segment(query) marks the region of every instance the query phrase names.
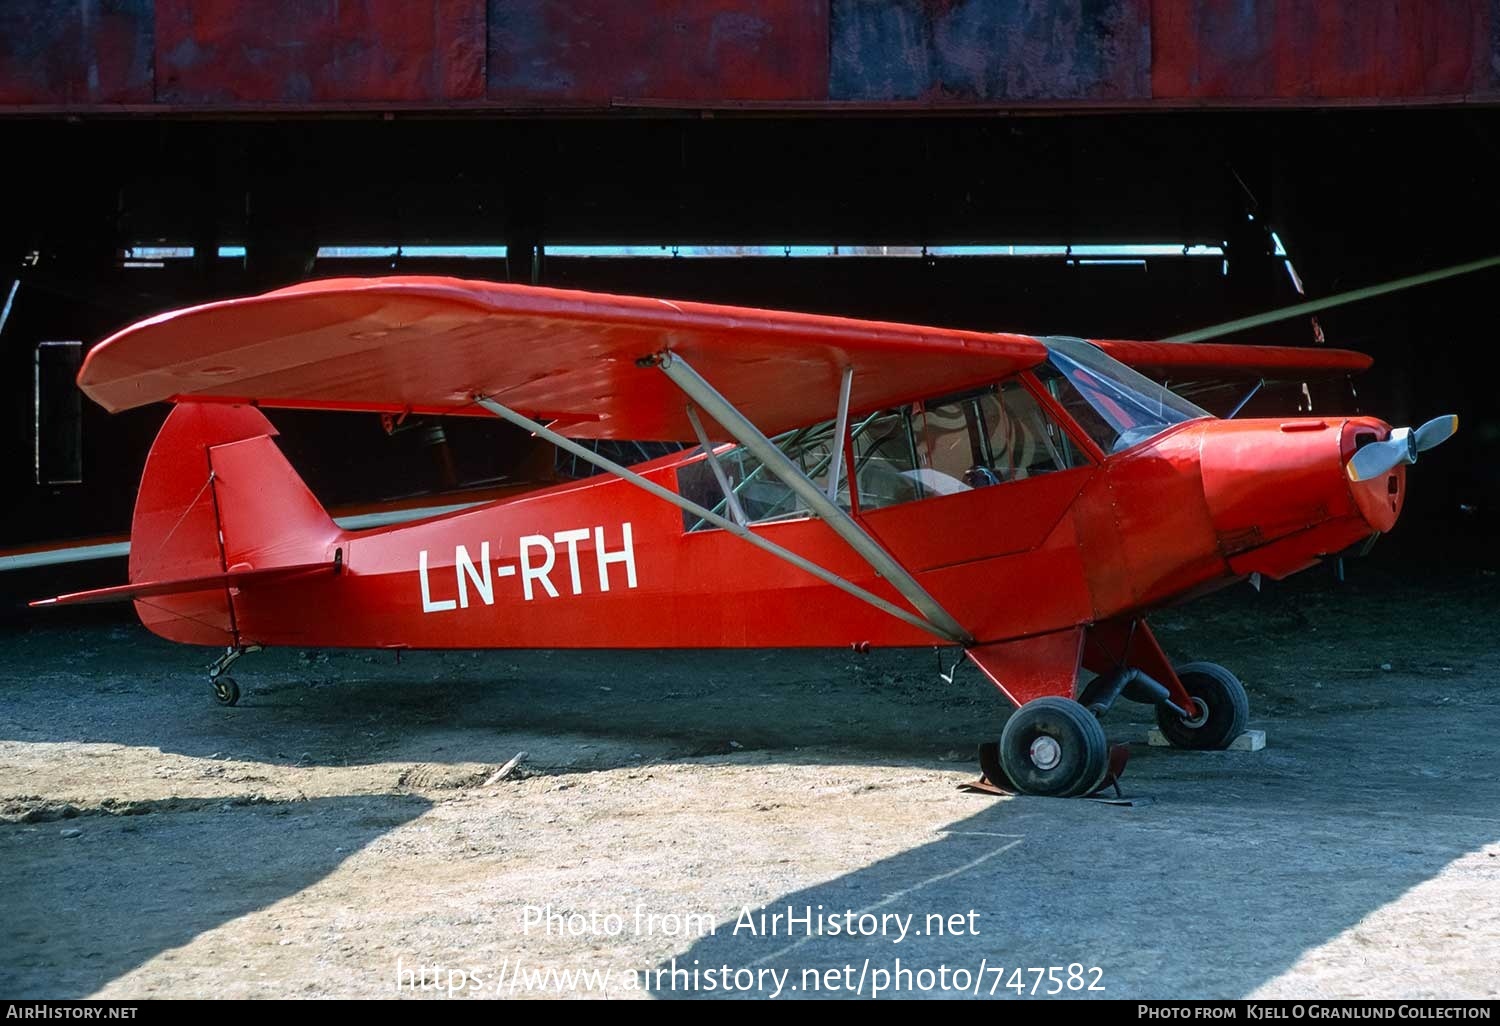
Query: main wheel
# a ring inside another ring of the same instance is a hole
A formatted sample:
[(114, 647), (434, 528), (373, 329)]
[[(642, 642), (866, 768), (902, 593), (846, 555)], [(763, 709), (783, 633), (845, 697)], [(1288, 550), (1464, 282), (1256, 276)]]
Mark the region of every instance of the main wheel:
[(1060, 797), (1072, 797), (1090, 793), (1101, 784), (1108, 768), (1108, 745), (1102, 726), (1091, 712), (1074, 700), (1057, 697), (1044, 697), (1027, 702), (1016, 711), (1005, 724), (999, 746), (1000, 765), (1018, 789), (1027, 794)]
[(235, 706), (240, 698), (240, 690), (235, 680), (228, 676), (221, 676), (211, 682), (217, 702), (226, 706)]
[(1174, 747), (1201, 750), (1226, 748), (1245, 730), (1248, 720), (1248, 697), (1243, 685), (1235, 675), (1222, 666), (1209, 662), (1192, 662), (1176, 667), (1177, 675), (1194, 703), (1191, 716), (1185, 720), (1164, 706), (1157, 706), (1158, 723), (1162, 733)]

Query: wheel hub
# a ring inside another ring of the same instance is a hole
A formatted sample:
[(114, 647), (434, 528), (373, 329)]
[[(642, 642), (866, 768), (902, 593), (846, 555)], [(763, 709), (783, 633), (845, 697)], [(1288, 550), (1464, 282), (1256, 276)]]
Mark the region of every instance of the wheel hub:
[(1192, 715), (1183, 718), (1182, 723), (1189, 728), (1196, 729), (1205, 725), (1209, 716), (1209, 709), (1207, 705), (1202, 699), (1195, 697), (1192, 700)]
[(1061, 747), (1055, 739), (1049, 736), (1043, 735), (1033, 740), (1029, 748), (1029, 758), (1035, 767), (1044, 771), (1054, 769), (1061, 761)]

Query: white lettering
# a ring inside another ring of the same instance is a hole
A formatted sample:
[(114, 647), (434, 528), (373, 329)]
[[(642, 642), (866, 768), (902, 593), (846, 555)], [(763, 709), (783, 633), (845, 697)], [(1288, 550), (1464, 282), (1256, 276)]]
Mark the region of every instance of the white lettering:
[[(549, 597), (556, 598), (560, 595), (548, 577), (555, 564), (555, 550), (550, 540), (544, 535), (527, 535), (520, 539), (521, 574), (525, 599), (530, 602), (534, 597), (532, 583), (539, 580)], [(545, 562), (539, 567), (532, 567), (529, 557), (532, 547), (541, 547), (545, 552)]]
[(627, 587), (633, 589), (637, 587), (637, 581), (633, 549), (632, 524), (626, 521), (622, 525), (623, 550), (612, 553), (605, 552), (604, 527), (595, 527), (595, 545), (601, 591), (609, 592), (610, 586), (608, 566), (613, 563), (624, 563), (626, 569)]
[(590, 533), (588, 529), (579, 529), (558, 532), (553, 536), (555, 543), (567, 545), (568, 560), (571, 579), (572, 595), (578, 595), (582, 593), (580, 569), (577, 556), (577, 543), (588, 539)]
[(495, 604), (495, 578), (521, 576), (525, 601), (535, 600), (537, 581), (548, 597), (560, 598), (559, 589), (551, 579), (552, 572), (558, 569), (559, 550), (565, 549), (571, 595), (584, 595), (580, 548), (592, 540), (601, 592), (611, 591), (611, 565), (624, 564), (625, 587), (634, 590), (638, 585), (634, 549), (633, 524), (621, 523), (621, 547), (613, 552), (605, 547), (605, 526), (561, 530), (550, 535), (536, 534), (519, 537), (519, 557), (515, 563), (491, 558), (492, 545), (489, 541), (480, 542), (477, 560), (466, 545), (455, 545), (453, 568), (457, 598), (433, 599), (428, 549), (419, 550), (419, 579), (423, 613), (441, 612), (470, 607), (471, 591), (487, 607)]
[(461, 545), (457, 546), (455, 560), (455, 569), (460, 607), (469, 608), (467, 581), (472, 578), (476, 591), (485, 605), (493, 605), (493, 583), (491, 575), (489, 544), (486, 540), (481, 546), (481, 564), (483, 568), (483, 574), (481, 578), (465, 546)]
[(436, 601), (431, 601), (428, 571), (428, 550), (421, 550), (419, 554), (419, 573), (423, 613), (452, 610), (457, 606), (453, 599)]

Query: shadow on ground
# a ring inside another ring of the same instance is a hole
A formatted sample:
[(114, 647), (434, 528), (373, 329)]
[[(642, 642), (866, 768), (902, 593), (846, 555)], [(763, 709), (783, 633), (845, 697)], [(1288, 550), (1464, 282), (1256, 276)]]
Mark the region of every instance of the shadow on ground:
[(350, 765), (385, 761), (398, 746), (406, 756), (434, 762), (471, 758), (452, 745), (413, 757), (411, 741), (424, 732), (571, 734), (632, 742), (647, 739), (654, 757), (707, 755), (743, 749), (829, 747), (904, 755), (971, 753), (976, 741), (996, 731), (1009, 709), (997, 691), (973, 672), (951, 685), (939, 680), (937, 655), (930, 649), (883, 651), (860, 655), (845, 651), (518, 651), (409, 653), (398, 663), (390, 652), (277, 649), (247, 656), (233, 669), (244, 695), (235, 709), (214, 704), (203, 668), (215, 653), (158, 640), (134, 623), (117, 622), (91, 625), (35, 623), (0, 637), (0, 738), (24, 742), (107, 743), (152, 747), (194, 758), (232, 751), (238, 758), (283, 765)]
[[(1456, 718), (1447, 710), (1366, 713), (1274, 727), (1273, 748), (1261, 753), (1184, 753), (1138, 748), (1126, 791), (1154, 796), (1154, 803), (1130, 809), (1051, 799), (978, 800), (975, 814), (950, 826), (940, 840), (766, 903), (764, 911), (910, 913), (920, 931), (929, 915), (977, 914), (978, 934), (891, 938), (762, 936), (725, 925), (658, 969), (660, 997), (726, 997), (725, 991), (673, 989), (671, 971), (724, 966), (783, 971), (787, 996), (847, 996), (864, 971), (866, 996), (884, 969), (966, 969), (971, 994), (981, 965), (988, 966), (979, 991), (1014, 997), (1005, 987), (1016, 967), (1101, 967), (1104, 992), (1075, 992), (1078, 997), (1143, 998), (1174, 996), (1242, 998), (1287, 970), (1301, 957), (1442, 871), (1451, 861), (1500, 840), (1500, 775), (1493, 767), (1490, 737), (1497, 711), (1491, 703), (1482, 718)], [(1386, 949), (1398, 940), (1378, 934), (1360, 942)], [(1379, 984), (1344, 976), (1345, 992)], [(1412, 958), (1440, 958), (1437, 952), (1414, 950)], [(903, 977), (906, 994), (922, 978)], [(1450, 922), (1450, 936), (1463, 933), (1462, 922)], [(1035, 978), (1022, 971), (1028, 994)]]
[[(372, 841), (421, 815), (430, 803), (412, 796), (382, 795), (357, 798), (327, 798), (281, 803), (226, 800), (167, 815), (151, 815), (144, 830), (135, 816), (92, 815), (61, 822), (6, 826), (0, 830), (0, 877), (4, 880), (5, 931), (0, 940), (0, 991), (14, 998), (83, 997), (154, 957), (173, 958), (172, 952), (200, 934), (312, 887)], [(231, 977), (242, 969), (235, 950), (216, 952)], [(209, 830), (205, 817), (221, 818)], [(108, 863), (109, 873), (99, 873), (99, 863)]]

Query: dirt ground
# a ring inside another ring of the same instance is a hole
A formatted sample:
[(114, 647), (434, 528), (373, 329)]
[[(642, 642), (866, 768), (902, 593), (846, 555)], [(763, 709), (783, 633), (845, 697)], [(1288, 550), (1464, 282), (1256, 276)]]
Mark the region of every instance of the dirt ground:
[[(205, 651), (167, 645), (125, 620), (33, 620), (0, 632), (0, 987), (6, 997), (428, 996), (497, 994), (708, 996), (909, 993), (1014, 996), (1038, 979), (1075, 997), (1500, 996), (1499, 579), (1485, 574), (1412, 583), (1360, 569), (1341, 587), (1320, 571), (1256, 595), (1245, 587), (1157, 617), (1159, 636), (1173, 656), (1223, 661), (1246, 680), (1264, 752), (1185, 753), (1134, 744), (1124, 787), (1139, 805), (963, 795), (977, 741), (997, 736), (1007, 707), (970, 669), (943, 684), (934, 652), (418, 653), (279, 651), (250, 656), (235, 669), (245, 695), (237, 709), (216, 707), (204, 681)], [(795, 909), (885, 931), (866, 936), (748, 931), (739, 915)], [(1121, 703), (1105, 723), (1112, 740), (1142, 742), (1150, 712)], [(491, 772), (521, 751), (528, 754), (515, 778), (486, 784)]]

